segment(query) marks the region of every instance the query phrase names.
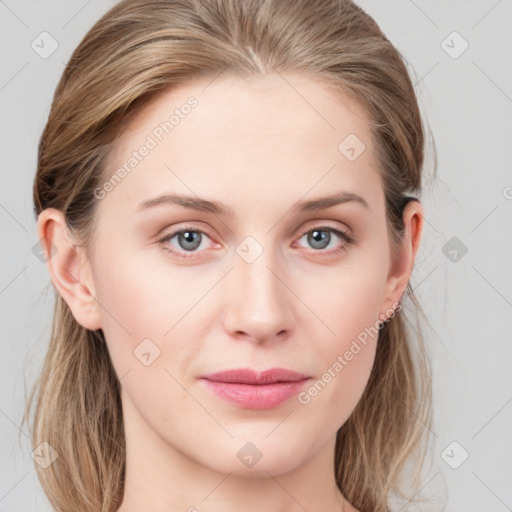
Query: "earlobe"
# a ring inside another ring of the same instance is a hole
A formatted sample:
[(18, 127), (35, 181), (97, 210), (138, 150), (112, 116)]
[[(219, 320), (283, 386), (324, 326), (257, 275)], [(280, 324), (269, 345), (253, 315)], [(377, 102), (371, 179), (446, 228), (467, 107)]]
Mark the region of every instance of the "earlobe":
[(404, 209), (403, 216), (405, 231), (402, 244), (400, 248), (399, 253), (395, 259), (391, 264), (386, 286), (386, 304), (398, 304), (406, 288), (413, 270), (415, 260), (420, 244), (424, 220), (424, 213), (423, 208), (419, 200), (414, 200), (409, 202)]
[(99, 306), (97, 301), (89, 262), (86, 257), (85, 248), (79, 246), (73, 238), (65, 222), (63, 213), (56, 209), (48, 208), (41, 212), (37, 221), (37, 230), (39, 241), (44, 252), (47, 265), (53, 284), (57, 291), (67, 303), (78, 323), (90, 330), (96, 330), (101, 328), (101, 322)]

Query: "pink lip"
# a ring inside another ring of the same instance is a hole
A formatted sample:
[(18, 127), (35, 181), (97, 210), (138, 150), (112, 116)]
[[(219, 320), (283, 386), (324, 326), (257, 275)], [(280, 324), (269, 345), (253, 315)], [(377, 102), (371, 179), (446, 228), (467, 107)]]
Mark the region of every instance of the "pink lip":
[(300, 373), (280, 368), (274, 368), (260, 372), (250, 369), (234, 369), (206, 375), (202, 377), (209, 388), (220, 397), (234, 403), (243, 408), (254, 409), (268, 409), (277, 407), (300, 391), (304, 384), (310, 377)]

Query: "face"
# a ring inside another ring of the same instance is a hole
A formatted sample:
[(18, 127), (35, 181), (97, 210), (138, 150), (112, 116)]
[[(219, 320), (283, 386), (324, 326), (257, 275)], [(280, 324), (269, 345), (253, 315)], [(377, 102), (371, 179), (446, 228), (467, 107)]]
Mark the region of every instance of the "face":
[[(224, 472), (280, 473), (297, 466), (334, 441), (337, 431), (352, 413), (366, 386), (374, 360), (377, 339), (375, 328), (404, 291), (390, 280), (391, 262), (386, 228), (384, 194), (366, 116), (347, 97), (335, 96), (326, 86), (305, 77), (290, 75), (250, 79), (221, 78), (189, 84), (161, 95), (133, 117), (109, 157), (105, 181), (96, 192), (98, 204), (94, 242), (90, 256), (90, 284), (99, 305), (97, 313), (116, 372), (121, 380), (126, 434), (139, 437), (160, 450), (179, 453), (203, 465)], [(263, 455), (254, 467), (240, 462), (259, 453)], [(258, 381), (258, 371), (283, 369), (266, 375), (269, 381)], [(227, 376), (214, 373), (237, 370)]]

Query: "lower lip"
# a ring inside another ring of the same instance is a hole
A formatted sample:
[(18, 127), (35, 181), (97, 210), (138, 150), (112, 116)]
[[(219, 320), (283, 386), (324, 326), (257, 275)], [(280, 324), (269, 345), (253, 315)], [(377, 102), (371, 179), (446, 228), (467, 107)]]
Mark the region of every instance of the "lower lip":
[(297, 381), (289, 382), (280, 382), (271, 384), (259, 385), (220, 382), (204, 379), (208, 387), (218, 396), (243, 408), (252, 409), (270, 409), (275, 408), (282, 404), (293, 396), (298, 394), (308, 378)]

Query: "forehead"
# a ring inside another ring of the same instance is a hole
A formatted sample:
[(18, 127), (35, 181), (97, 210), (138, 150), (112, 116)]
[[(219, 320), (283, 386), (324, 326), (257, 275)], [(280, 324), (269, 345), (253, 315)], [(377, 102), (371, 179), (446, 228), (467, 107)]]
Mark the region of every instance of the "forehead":
[(221, 197), (227, 193), (257, 201), (290, 195), (298, 199), (310, 193), (314, 196), (337, 189), (360, 193), (365, 190), (370, 201), (379, 201), (381, 187), (366, 113), (349, 97), (314, 79), (299, 75), (275, 75), (247, 79), (231, 76), (197, 80), (162, 93), (140, 108), (127, 121), (127, 130), (116, 142), (107, 162), (107, 178), (123, 166), (126, 172), (122, 182), (110, 196), (123, 196), (131, 201), (142, 196), (172, 190), (190, 194)]

